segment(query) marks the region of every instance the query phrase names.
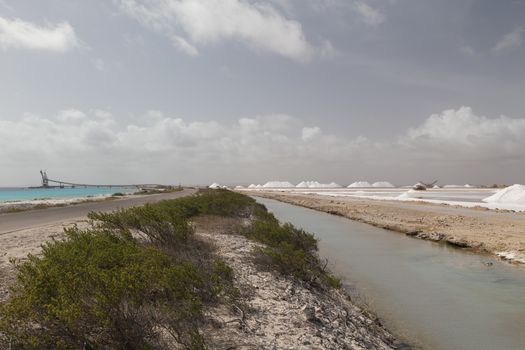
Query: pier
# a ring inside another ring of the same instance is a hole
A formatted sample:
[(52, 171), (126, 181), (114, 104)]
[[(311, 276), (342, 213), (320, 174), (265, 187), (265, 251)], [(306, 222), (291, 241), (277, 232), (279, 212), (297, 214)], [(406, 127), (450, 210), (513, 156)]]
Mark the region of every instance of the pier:
[(135, 187), (139, 189), (150, 188), (158, 187), (163, 185), (157, 184), (95, 184), (89, 184), (77, 183), (60, 180), (50, 179), (47, 174), (46, 170), (40, 170), (41, 180), (41, 186), (31, 188), (74, 188), (78, 187), (85, 188), (91, 187), (96, 188), (124, 188)]

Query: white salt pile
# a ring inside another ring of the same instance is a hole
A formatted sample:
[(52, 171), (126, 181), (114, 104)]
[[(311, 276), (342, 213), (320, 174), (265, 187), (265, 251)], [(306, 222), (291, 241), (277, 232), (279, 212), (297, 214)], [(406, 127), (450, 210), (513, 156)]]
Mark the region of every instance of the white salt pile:
[(216, 189), (221, 188), (221, 184), (220, 186), (218, 183), (214, 183), (210, 185), (209, 188), (212, 189)]
[(265, 184), (261, 187), (268, 188), (288, 188), (295, 187), (292, 183), (285, 181), (270, 181)]
[(342, 186), (334, 182), (332, 182), (330, 183), (325, 185), (324, 187), (331, 188), (341, 188)]
[(240, 185), (235, 186), (236, 189), (244, 189), (244, 186)]
[(436, 185), (433, 186), (434, 189), (437, 189), (442, 188), (440, 186)]
[(250, 188), (256, 188), (256, 185), (255, 184), (251, 184), (247, 187)]
[(359, 182), (355, 182), (349, 185), (348, 188), (354, 188), (363, 187), (361, 188), (367, 187), (371, 187), (373, 186), (369, 183), (365, 181), (357, 181)]
[(500, 190), (493, 195), (482, 200), (487, 203), (504, 204), (511, 204), (516, 205), (525, 206), (525, 185), (517, 184), (510, 186)]
[(374, 182), (376, 183), (372, 184), (372, 187), (385, 188), (391, 188), (396, 187), (390, 183), (386, 181), (381, 181), (379, 182)]
[(342, 187), (338, 184), (334, 182), (327, 184), (320, 183), (316, 181), (303, 181), (296, 186), (298, 188), (339, 188)]
[(413, 189), (411, 189), (403, 193), (396, 197), (400, 199), (410, 198), (414, 198), (414, 197), (419, 195), (420, 193), (421, 192)]

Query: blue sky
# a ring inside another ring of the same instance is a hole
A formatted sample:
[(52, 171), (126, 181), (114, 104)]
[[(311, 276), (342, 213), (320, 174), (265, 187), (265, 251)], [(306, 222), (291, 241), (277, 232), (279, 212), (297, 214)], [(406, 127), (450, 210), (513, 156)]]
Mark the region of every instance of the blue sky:
[(208, 0), (22, 1), (0, 0), (0, 139), (1, 185), (34, 184), (41, 167), (56, 175), (76, 180), (194, 183), (248, 183), (275, 180), (300, 181), (310, 179), (348, 183), (358, 180), (410, 183), (429, 178), (458, 183), (524, 182), (525, 158), (525, 43), (525, 1), (455, 0), (432, 1), (422, 0)]

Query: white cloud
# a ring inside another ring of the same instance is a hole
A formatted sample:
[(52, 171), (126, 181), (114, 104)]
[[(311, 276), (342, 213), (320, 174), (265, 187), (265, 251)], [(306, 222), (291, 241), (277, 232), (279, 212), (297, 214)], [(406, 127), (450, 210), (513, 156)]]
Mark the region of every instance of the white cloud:
[(525, 27), (518, 27), (511, 32), (503, 36), (495, 45), (491, 50), (494, 54), (499, 55), (509, 53), (521, 47), (523, 43), (522, 33), (525, 33)]
[(304, 127), (302, 130), (302, 140), (304, 141), (308, 141), (314, 138), (322, 133), (321, 129), (318, 127)]
[(366, 3), (362, 1), (355, 1), (353, 7), (356, 12), (361, 15), (363, 21), (368, 25), (372, 26), (376, 26), (384, 22), (386, 18), (384, 14), (378, 10), (372, 7)]
[[(275, 167), (302, 166), (339, 159), (341, 153), (349, 153), (355, 145), (353, 141), (341, 140), (328, 135), (323, 135), (317, 127), (303, 129), (299, 120), (287, 115), (271, 115), (240, 119), (234, 123), (227, 125), (215, 121), (199, 122), (189, 122), (179, 118), (172, 118), (156, 111), (148, 112), (139, 123), (119, 125), (111, 112), (95, 110), (86, 112), (70, 109), (49, 117), (29, 114), (16, 121), (0, 120), (0, 161), (17, 169), (25, 168), (27, 164), (63, 170), (70, 175), (75, 169), (90, 168), (92, 173), (97, 169), (104, 169), (104, 173), (109, 172), (125, 173), (127, 169), (134, 169), (130, 176), (141, 175), (153, 170), (165, 177), (184, 168), (187, 177), (206, 181), (213, 174), (220, 174), (223, 166), (239, 169), (239, 174), (269, 171)], [(67, 177), (80, 177), (85, 175), (78, 170), (79, 174)]]
[(178, 49), (190, 55), (197, 55), (200, 47), (212, 45), (228, 40), (240, 42), (258, 52), (265, 52), (277, 54), (301, 62), (307, 62), (326, 51), (327, 44), (318, 49), (311, 45), (306, 38), (301, 25), (298, 21), (287, 18), (269, 3), (261, 2), (253, 2), (242, 0), (116, 0), (120, 7), (127, 15), (135, 19), (145, 26), (167, 36)]
[(510, 158), (523, 157), (525, 153), (525, 119), (513, 119), (503, 116), (496, 118), (489, 118), (475, 115), (470, 107), (462, 107), (457, 110), (446, 110), (439, 114), (432, 115), (420, 126), (410, 129), (405, 136), (401, 138), (401, 143), (416, 152), (425, 153), (432, 157), (446, 158), (453, 159), (457, 157), (477, 159), (490, 159), (499, 157)]
[(58, 52), (66, 52), (80, 46), (80, 42), (76, 35), (72, 26), (67, 22), (62, 22), (55, 25), (49, 24), (41, 26), (18, 19), (9, 19), (0, 17), (0, 48), (5, 50), (11, 48), (42, 50)]
[(143, 116), (140, 122), (121, 125), (110, 112), (101, 110), (83, 111), (69, 109), (49, 117), (28, 114), (15, 121), (0, 120), (0, 163), (5, 164), (5, 169), (16, 169), (13, 179), (18, 179), (20, 170), (29, 167), (42, 167), (76, 181), (91, 181), (83, 176), (99, 176), (98, 181), (134, 182), (145, 181), (171, 182), (174, 175), (183, 182), (238, 181), (277, 176), (310, 177), (319, 174), (332, 174), (333, 180), (342, 179), (338, 174), (377, 171), (402, 172), (413, 164), (418, 164), (417, 176), (430, 169), (447, 174), (454, 171), (458, 161), (467, 161), (497, 169), (499, 162), (510, 160), (521, 163), (525, 156), (525, 119), (512, 119), (507, 117), (489, 118), (475, 115), (468, 106), (455, 110), (447, 110), (429, 117), (420, 125), (410, 129), (401, 136), (388, 140), (372, 141), (364, 137), (351, 138), (323, 133), (319, 126), (303, 126), (301, 120), (285, 114), (281, 114), (243, 118), (229, 124), (216, 121), (190, 122), (180, 118), (169, 117), (158, 111), (152, 111)]

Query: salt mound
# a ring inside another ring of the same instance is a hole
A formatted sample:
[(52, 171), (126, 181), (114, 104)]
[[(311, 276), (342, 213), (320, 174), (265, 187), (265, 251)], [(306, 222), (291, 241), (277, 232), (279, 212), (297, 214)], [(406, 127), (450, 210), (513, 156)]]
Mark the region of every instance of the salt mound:
[(326, 185), (325, 187), (330, 188), (341, 188), (342, 186), (334, 182), (330, 182), (332, 183)]
[(391, 188), (395, 187), (395, 186), (388, 182), (384, 181), (379, 181), (381, 182), (374, 182), (376, 183), (372, 184), (372, 187)]
[(436, 185), (433, 186), (434, 189), (437, 189), (442, 188), (440, 186)]
[(292, 183), (285, 181), (270, 181), (265, 184), (261, 187), (270, 188), (288, 188), (295, 187)]
[(489, 203), (510, 204), (521, 205), (525, 206), (525, 185), (516, 184), (505, 188), (498, 191), (493, 195), (483, 199), (484, 202)]
[(411, 189), (403, 193), (396, 197), (400, 199), (409, 198), (413, 198), (419, 194), (421, 192), (413, 189)]
[(251, 184), (247, 187), (250, 188), (256, 188), (256, 185), (255, 184)]
[(355, 182), (349, 185), (348, 188), (367, 187), (371, 187), (373, 186), (369, 183), (365, 181), (357, 181), (359, 182)]
[(465, 184), (464, 187), (467, 188), (472, 188), (476, 186), (474, 186), (469, 184)]
[(303, 181), (296, 186), (298, 188), (337, 188), (341, 187), (341, 186), (334, 182), (333, 182), (329, 184), (323, 184), (316, 181)]
[(218, 183), (214, 183), (210, 185), (209, 188), (212, 189), (216, 189), (221, 188), (221, 184), (220, 186)]
[(244, 189), (244, 186), (240, 185), (235, 186), (236, 189)]

